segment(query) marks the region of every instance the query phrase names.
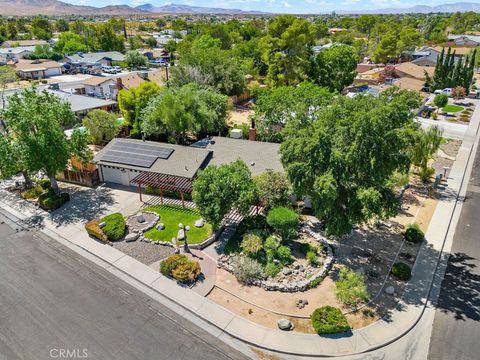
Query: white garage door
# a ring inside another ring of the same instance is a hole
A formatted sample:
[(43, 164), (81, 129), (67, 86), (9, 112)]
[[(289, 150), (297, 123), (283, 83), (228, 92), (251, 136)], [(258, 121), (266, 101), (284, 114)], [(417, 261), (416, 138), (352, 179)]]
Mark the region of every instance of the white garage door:
[(102, 166), (103, 178), (104, 181), (123, 185), (128, 186), (130, 185), (129, 182), (128, 170), (112, 167), (108, 167)]

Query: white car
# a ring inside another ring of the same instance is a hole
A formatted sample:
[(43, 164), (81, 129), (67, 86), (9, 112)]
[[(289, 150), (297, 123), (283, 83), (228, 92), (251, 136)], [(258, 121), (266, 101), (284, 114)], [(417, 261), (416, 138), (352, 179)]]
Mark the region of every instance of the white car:
[(446, 88), (442, 89), (438, 89), (434, 91), (434, 94), (447, 94), (449, 96), (453, 95), (452, 94), (453, 89), (451, 88)]

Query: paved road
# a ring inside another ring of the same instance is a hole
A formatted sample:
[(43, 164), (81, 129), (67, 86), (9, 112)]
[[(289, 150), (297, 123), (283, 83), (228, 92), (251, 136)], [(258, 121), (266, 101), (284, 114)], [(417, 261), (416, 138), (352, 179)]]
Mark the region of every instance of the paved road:
[(177, 314), (117, 278), (113, 275), (42, 234), (35, 232), (16, 232), (11, 223), (1, 224), (6, 220), (0, 213), (0, 360), (33, 359), (37, 360), (59, 358), (74, 354), (76, 359), (163, 359), (248, 359), (245, 356)]
[(471, 360), (480, 358), (480, 148), (479, 146), (475, 159), (465, 201), (462, 208), (461, 217), (457, 226), (451, 250), (451, 256), (448, 263), (445, 276), (442, 284), (438, 306), (435, 315), (428, 359), (433, 360)]

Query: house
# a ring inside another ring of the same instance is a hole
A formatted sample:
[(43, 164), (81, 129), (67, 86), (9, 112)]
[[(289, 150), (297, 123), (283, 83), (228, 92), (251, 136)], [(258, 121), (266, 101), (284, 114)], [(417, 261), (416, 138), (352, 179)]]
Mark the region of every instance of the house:
[(365, 82), (371, 84), (377, 84), (381, 82), (381, 78), (384, 70), (384, 67), (378, 67), (378, 65), (376, 65), (377, 67), (370, 68), (370, 69), (357, 74), (353, 84), (357, 84)]
[(165, 85), (166, 81), (166, 70), (158, 70), (156, 71), (142, 72), (132, 73), (125, 75), (120, 76), (116, 78), (118, 88), (121, 89), (129, 90), (137, 87), (144, 82), (148, 81), (153, 82), (161, 86)]
[(419, 80), (425, 81), (426, 77), (426, 72), (429, 76), (433, 76), (435, 70), (434, 67), (426, 66), (420, 66), (412, 62), (406, 62), (395, 65), (395, 72), (399, 78), (407, 77)]
[(7, 61), (17, 61), (24, 58), (29, 55), (35, 51), (35, 46), (26, 46), (22, 47), (18, 47), (0, 48), (0, 56), (6, 57)]
[(62, 64), (55, 61), (47, 60), (30, 60), (20, 59), (16, 62), (12, 66), (16, 71), (19, 77), (26, 79), (30, 79), (35, 80), (47, 78), (53, 76), (57, 76), (63, 74), (63, 68)]
[(116, 79), (111, 77), (106, 77), (94, 76), (87, 79), (82, 82), (85, 89), (85, 93), (89, 96), (91, 96), (106, 99), (116, 99), (118, 92)]
[(170, 57), (170, 53), (166, 50), (162, 48), (156, 48), (154, 49), (146, 49), (139, 51), (142, 54), (147, 57), (148, 60), (151, 61), (159, 59), (169, 59)]
[(450, 35), (448, 36), (448, 40), (453, 42), (458, 46), (470, 46), (474, 47), (480, 45), (480, 36), (476, 35), (467, 35), (464, 34), (460, 35)]
[(49, 45), (48, 41), (44, 40), (32, 39), (28, 40), (8, 40), (3, 42), (2, 46), (5, 47), (33, 47), (43, 45)]
[(71, 55), (66, 55), (64, 61), (69, 63), (73, 65), (97, 65), (104, 66), (102, 65), (111, 66), (113, 61), (124, 61), (124, 56), (121, 52), (112, 51), (110, 52), (81, 53), (81, 52)]
[(227, 164), (239, 159), (244, 160), (254, 176), (262, 174), (268, 170), (283, 171), (279, 152), (280, 144), (235, 139), (220, 137), (214, 137), (197, 142), (191, 146), (173, 145), (172, 144), (120, 138), (113, 139), (110, 143), (97, 153), (93, 160), (99, 169), (101, 181), (130, 186), (152, 186), (162, 189), (190, 193), (192, 187), (192, 183), (200, 170), (210, 165), (218, 165)]

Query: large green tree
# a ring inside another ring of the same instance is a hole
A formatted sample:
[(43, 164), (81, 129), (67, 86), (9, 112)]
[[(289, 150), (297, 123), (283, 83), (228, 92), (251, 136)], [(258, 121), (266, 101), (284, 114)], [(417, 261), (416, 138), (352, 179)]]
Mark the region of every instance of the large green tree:
[(408, 152), (411, 141), (410, 133), (416, 129), (413, 111), (420, 104), (418, 94), (391, 88), (382, 93), (377, 97), (370, 95), (359, 96), (352, 99), (341, 96), (331, 106), (320, 109), (316, 114), (315, 120), (308, 126), (290, 134), (281, 147), (282, 161), (294, 190), (297, 195), (302, 197), (307, 196), (311, 199), (315, 213), (319, 218), (325, 221), (327, 233), (339, 235), (348, 233), (353, 225), (363, 223), (375, 216), (383, 218), (395, 214), (397, 210), (397, 200), (389, 185), (389, 180), (394, 172), (408, 170), (411, 161)]
[(79, 145), (79, 138), (76, 134), (74, 147), (65, 136), (62, 125), (73, 123), (75, 116), (70, 108), (70, 104), (45, 90), (40, 92), (34, 87), (22, 91), (9, 97), (8, 105), (2, 115), (8, 125), (8, 130), (15, 143), (16, 156), (20, 158), (27, 171), (31, 173), (38, 171), (44, 172), (51, 181), (52, 188), (55, 192), (60, 193), (55, 177), (58, 172), (65, 169), (72, 155), (84, 157), (86, 150)]
[(227, 97), (211, 90), (207, 88), (201, 88), (194, 84), (190, 84), (179, 88), (164, 88), (149, 104), (142, 114), (142, 129), (148, 135), (165, 135), (174, 137), (177, 143), (184, 142), (187, 132), (191, 132), (195, 134), (201, 134), (215, 132), (219, 132), (225, 128), (225, 124), (227, 111)]
[(70, 31), (67, 31), (60, 34), (57, 41), (53, 47), (55, 51), (61, 54), (72, 54), (78, 52), (88, 51), (88, 46), (84, 42), (82, 36)]
[(98, 145), (109, 141), (119, 133), (119, 127), (117, 123), (117, 116), (114, 114), (100, 109), (96, 109), (89, 112), (83, 120), (83, 124), (88, 131), (90, 139), (92, 143)]
[(322, 50), (315, 58), (315, 65), (314, 76), (315, 80), (319, 85), (327, 88), (333, 92), (341, 92), (346, 86), (351, 85), (354, 79), (357, 74), (356, 69), (359, 59), (353, 47), (346, 45), (335, 45), (327, 49)]
[(197, 206), (202, 216), (216, 228), (220, 225), (224, 217), (233, 209), (237, 209), (241, 213), (246, 215), (255, 201), (255, 184), (252, 179), (250, 171), (245, 163), (241, 159), (232, 163), (219, 166), (210, 166), (201, 172), (193, 183), (193, 199)]
[(272, 85), (295, 85), (307, 79), (310, 68), (310, 58), (312, 55), (312, 49), (316, 36), (315, 28), (306, 20), (289, 15), (284, 15), (275, 18), (268, 26), (267, 34), (261, 40), (260, 44), (262, 51), (262, 60), (268, 66), (267, 75), (267, 81)]
[(161, 91), (161, 87), (155, 83), (151, 82), (144, 82), (137, 87), (129, 90), (121, 90), (118, 95), (118, 101), (119, 107), (126, 122), (126, 125), (131, 129), (130, 133), (132, 137), (139, 137), (141, 130), (141, 120), (140, 116), (142, 112), (153, 98)]

